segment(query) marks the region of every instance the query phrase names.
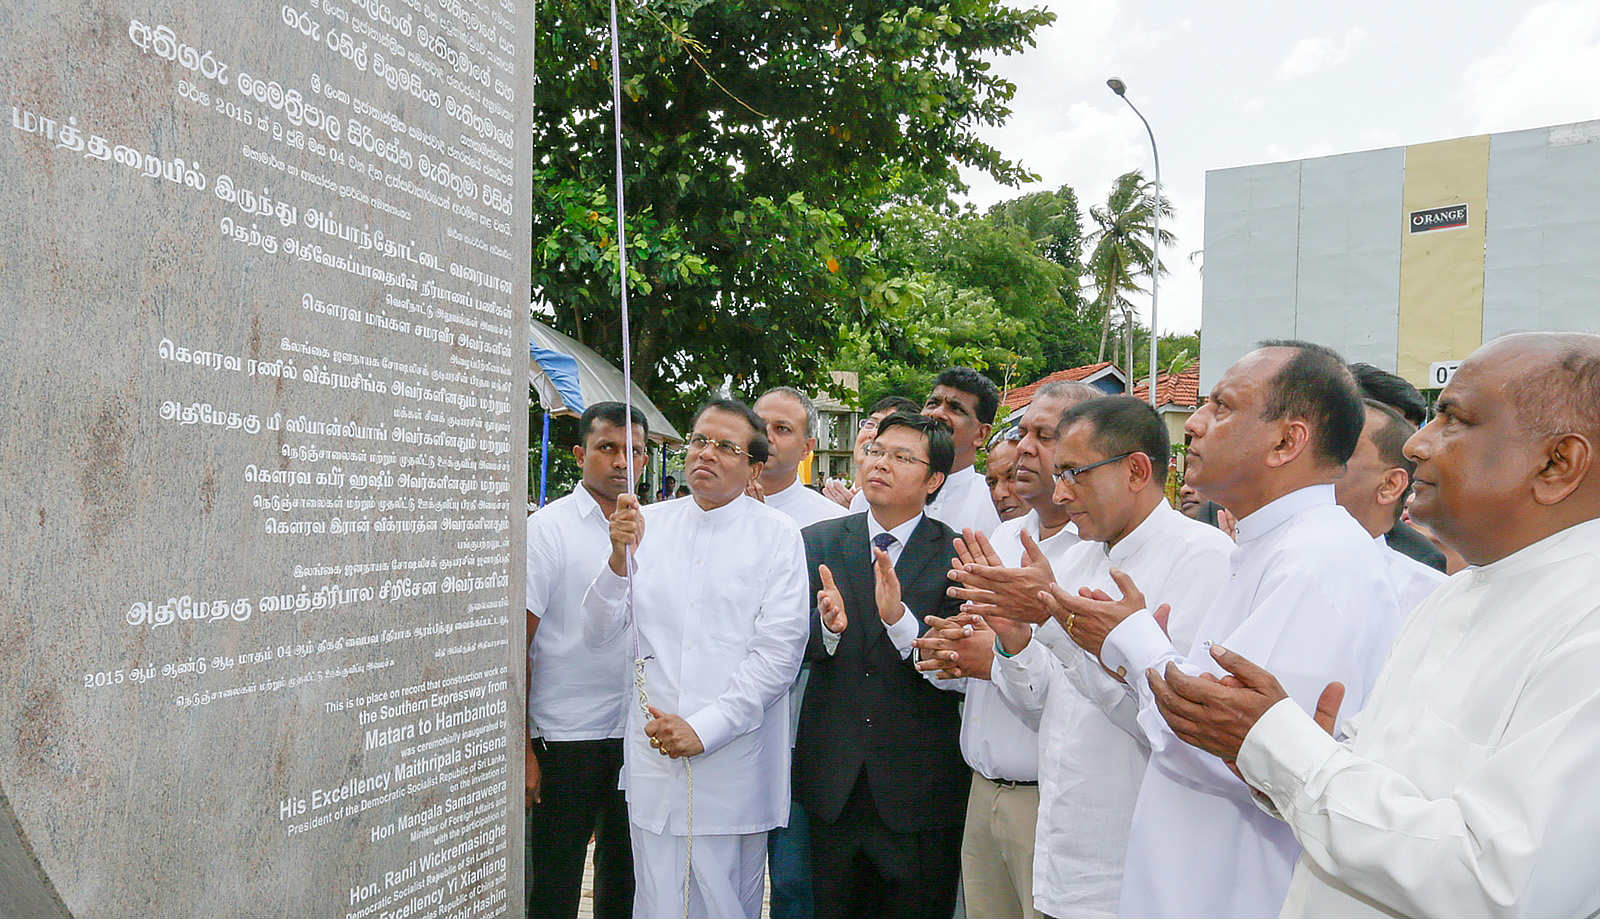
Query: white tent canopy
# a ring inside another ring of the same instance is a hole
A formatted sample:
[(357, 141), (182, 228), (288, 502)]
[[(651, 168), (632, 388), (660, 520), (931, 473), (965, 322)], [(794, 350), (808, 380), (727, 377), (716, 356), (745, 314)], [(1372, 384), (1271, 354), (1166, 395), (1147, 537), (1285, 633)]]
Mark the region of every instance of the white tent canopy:
[[(530, 319), (530, 381), (544, 410), (555, 416), (577, 416), (590, 404), (605, 401), (624, 401), (624, 375), (591, 349), (536, 320)], [(631, 389), (633, 406), (645, 415), (649, 425), (649, 439), (655, 443), (682, 444), (684, 439), (635, 383)]]

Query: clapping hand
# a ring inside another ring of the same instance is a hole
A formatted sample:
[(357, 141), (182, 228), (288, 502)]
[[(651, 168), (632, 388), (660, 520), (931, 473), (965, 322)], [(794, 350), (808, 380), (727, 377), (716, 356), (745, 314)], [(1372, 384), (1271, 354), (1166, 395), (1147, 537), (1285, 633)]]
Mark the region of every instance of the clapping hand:
[(948, 588), (948, 595), (964, 601), (963, 610), (989, 617), (1001, 617), (1028, 623), (1041, 623), (1048, 620), (1049, 614), (1039, 601), (1039, 594), (1054, 585), (1054, 575), (1048, 559), (1027, 531), (1021, 533), (1023, 548), (1022, 568), (1005, 567), (985, 535), (979, 531), (965, 530), (963, 536), (953, 543), (958, 557), (953, 561), (949, 577), (962, 586)]
[(842, 634), (848, 624), (848, 620), (841, 594), (827, 565), (818, 565), (818, 570), (823, 586), (817, 593), (817, 608), (823, 627), (832, 634)]
[(990, 679), (994, 651), (995, 633), (980, 615), (963, 613), (950, 619), (930, 615), (924, 618), (929, 629), (913, 643), (920, 653), (915, 666), (920, 671), (938, 671), (938, 679), (969, 678)]
[[(1247, 733), (1270, 707), (1289, 696), (1273, 675), (1247, 659), (1215, 644), (1210, 649), (1216, 662), (1231, 674), (1219, 680), (1210, 674), (1190, 677), (1170, 662), (1164, 675), (1149, 669), (1147, 675), (1157, 706), (1174, 733), (1185, 742), (1219, 756), (1232, 767)], [(1344, 685), (1335, 681), (1327, 685), (1320, 695), (1313, 718), (1331, 736), (1344, 695)]]

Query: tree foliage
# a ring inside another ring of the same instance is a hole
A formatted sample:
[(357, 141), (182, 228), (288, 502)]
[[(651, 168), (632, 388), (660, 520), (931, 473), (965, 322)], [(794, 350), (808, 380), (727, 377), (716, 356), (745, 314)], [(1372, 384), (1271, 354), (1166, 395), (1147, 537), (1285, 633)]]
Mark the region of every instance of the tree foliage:
[[(925, 7), (878, 0), (652, 0), (620, 8), (627, 225), (634, 378), (664, 409), (681, 411), (728, 375), (746, 386), (815, 383), (843, 343), (840, 330), (887, 335), (903, 292), (921, 282), (897, 271), (878, 249), (886, 206), (915, 197), (939, 200), (960, 185), (958, 168), (975, 169), (1010, 183), (1027, 174), (976, 135), (979, 128), (1004, 121), (1015, 86), (991, 72), (988, 59), (1027, 48), (1053, 14), (990, 0), (955, 0)], [(536, 56), (533, 280), (541, 317), (605, 355), (621, 355), (619, 260), (615, 229), (612, 109), (607, 5), (593, 0), (553, 0), (540, 6)]]

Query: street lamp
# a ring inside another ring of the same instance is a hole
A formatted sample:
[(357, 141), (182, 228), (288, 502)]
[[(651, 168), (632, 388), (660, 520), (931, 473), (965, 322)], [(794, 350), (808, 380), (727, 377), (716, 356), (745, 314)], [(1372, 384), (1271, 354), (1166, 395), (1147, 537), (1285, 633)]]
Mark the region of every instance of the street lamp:
[(1111, 78), (1106, 81), (1108, 87), (1130, 107), (1145, 126), (1151, 142), (1154, 162), (1154, 179), (1155, 193), (1153, 225), (1154, 229), (1152, 250), (1154, 263), (1152, 267), (1149, 398), (1153, 408), (1157, 407), (1157, 357), (1158, 353), (1157, 306), (1158, 283), (1160, 266), (1159, 259), (1161, 190), (1159, 156), (1153, 132), (1147, 120), (1126, 96), (1126, 84), (1118, 78)]

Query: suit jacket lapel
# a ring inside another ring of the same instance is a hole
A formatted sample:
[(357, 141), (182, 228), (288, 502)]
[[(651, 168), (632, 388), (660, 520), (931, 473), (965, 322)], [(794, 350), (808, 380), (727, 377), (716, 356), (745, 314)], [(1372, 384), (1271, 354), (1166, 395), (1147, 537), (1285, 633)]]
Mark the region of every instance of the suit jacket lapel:
[[(904, 595), (905, 586), (924, 576), (930, 564), (946, 556), (941, 550), (936, 523), (925, 514), (909, 536), (894, 567)], [(887, 628), (876, 614), (875, 574), (871, 562), (872, 555), (865, 518), (862, 518), (858, 546), (864, 542), (868, 561), (863, 570), (866, 606), (874, 621), (874, 630), (866, 633), (868, 651), (877, 640), (887, 640)], [(916, 623), (919, 636), (926, 631), (927, 625), (919, 617)]]

